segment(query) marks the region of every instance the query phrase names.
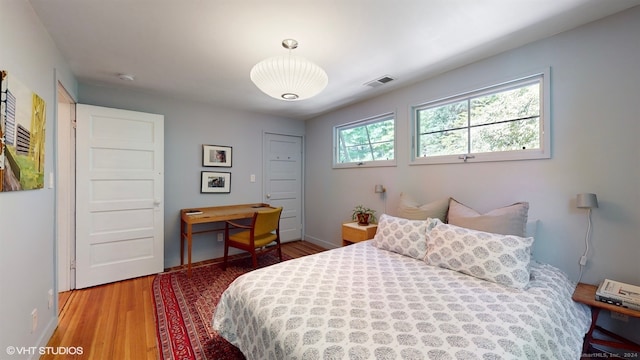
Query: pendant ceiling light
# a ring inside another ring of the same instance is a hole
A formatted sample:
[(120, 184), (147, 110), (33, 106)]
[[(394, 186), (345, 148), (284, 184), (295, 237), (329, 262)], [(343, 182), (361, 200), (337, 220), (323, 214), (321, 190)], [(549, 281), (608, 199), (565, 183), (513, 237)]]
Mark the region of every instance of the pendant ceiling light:
[(278, 56), (269, 58), (260, 62), (253, 67), (250, 73), (250, 78), (259, 89), (268, 95), (277, 99), (290, 101), (307, 99), (316, 95), (324, 89), (329, 81), (326, 72), (317, 65), (304, 58), (290, 54), (292, 50), (298, 47), (298, 41), (291, 39), (285, 39), (282, 43), (283, 47), (290, 50), (288, 56)]

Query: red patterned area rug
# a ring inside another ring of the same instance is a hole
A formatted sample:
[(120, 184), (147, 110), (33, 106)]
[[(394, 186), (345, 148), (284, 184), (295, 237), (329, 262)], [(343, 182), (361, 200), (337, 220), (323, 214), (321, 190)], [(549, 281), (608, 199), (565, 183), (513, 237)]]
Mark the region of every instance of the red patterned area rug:
[[(226, 272), (222, 270), (221, 264), (210, 264), (192, 268), (192, 276), (187, 278), (187, 270), (179, 270), (158, 274), (153, 283), (153, 291), (160, 358), (164, 360), (237, 360), (244, 359), (242, 353), (212, 330), (211, 323), (214, 311), (223, 291), (227, 288), (229, 284), (239, 276), (252, 270), (250, 257), (233, 261), (228, 264)], [(278, 256), (272, 252), (258, 257), (258, 266), (263, 267), (279, 262)], [(290, 259), (283, 254), (285, 260)]]

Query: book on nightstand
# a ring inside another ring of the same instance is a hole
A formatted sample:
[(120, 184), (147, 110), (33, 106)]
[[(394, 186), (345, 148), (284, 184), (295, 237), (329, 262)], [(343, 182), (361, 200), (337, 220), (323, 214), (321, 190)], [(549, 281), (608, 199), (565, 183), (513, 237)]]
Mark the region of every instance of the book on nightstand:
[(640, 311), (640, 287), (607, 279), (605, 279), (598, 288), (596, 292), (596, 300), (607, 303), (635, 310)]

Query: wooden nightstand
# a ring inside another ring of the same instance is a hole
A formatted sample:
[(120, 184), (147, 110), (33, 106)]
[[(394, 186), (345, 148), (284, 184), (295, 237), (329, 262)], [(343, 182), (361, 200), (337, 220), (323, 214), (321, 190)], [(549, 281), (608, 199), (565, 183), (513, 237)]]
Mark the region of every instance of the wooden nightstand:
[(374, 237), (377, 230), (377, 224), (370, 224), (365, 226), (361, 226), (356, 223), (358, 222), (351, 222), (342, 224), (342, 245), (344, 246), (349, 245), (354, 243), (371, 239)]
[[(636, 318), (640, 318), (640, 311), (630, 309), (598, 301), (594, 298), (597, 290), (597, 286), (582, 283), (578, 283), (576, 288), (572, 297), (574, 301), (588, 305), (591, 309), (592, 317), (591, 327), (585, 337), (583, 353), (588, 353), (589, 345), (595, 344), (609, 347), (634, 351), (633, 355), (638, 356), (636, 352), (640, 352), (640, 345), (597, 325), (597, 321), (600, 311), (603, 309)], [(592, 333), (596, 330), (617, 341), (612, 341), (594, 338)]]

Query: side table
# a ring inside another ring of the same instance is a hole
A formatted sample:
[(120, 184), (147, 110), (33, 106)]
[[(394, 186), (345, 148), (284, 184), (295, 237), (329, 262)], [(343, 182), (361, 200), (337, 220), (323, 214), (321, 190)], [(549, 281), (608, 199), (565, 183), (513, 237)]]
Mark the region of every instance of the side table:
[[(583, 353), (587, 353), (589, 345), (597, 344), (613, 348), (628, 350), (633, 352), (628, 356), (638, 357), (640, 354), (640, 345), (634, 342), (597, 325), (597, 320), (601, 310), (606, 310), (636, 318), (640, 318), (640, 311), (602, 302), (595, 299), (595, 295), (597, 290), (597, 286), (582, 283), (578, 283), (572, 297), (574, 301), (590, 306), (592, 315), (592, 322), (589, 331), (585, 336)], [(594, 338), (593, 334), (595, 330), (617, 341), (603, 340), (605, 339)]]
[(342, 245), (344, 246), (349, 245), (354, 243), (371, 239), (374, 237), (377, 230), (377, 224), (371, 224), (364, 226), (359, 225), (356, 221), (342, 224)]

